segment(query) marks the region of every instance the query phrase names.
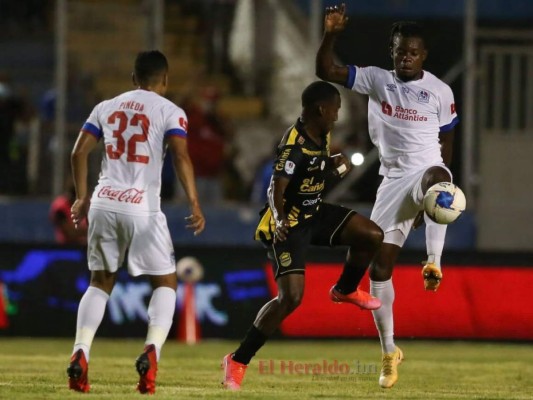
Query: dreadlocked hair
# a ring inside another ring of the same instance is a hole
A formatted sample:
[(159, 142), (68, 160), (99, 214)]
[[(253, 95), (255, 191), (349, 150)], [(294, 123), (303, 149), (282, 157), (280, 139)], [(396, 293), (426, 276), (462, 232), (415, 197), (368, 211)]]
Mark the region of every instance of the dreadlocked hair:
[(419, 23), (412, 21), (401, 21), (395, 22), (392, 26), (390, 36), (389, 46), (393, 48), (393, 43), (395, 35), (400, 35), (404, 37), (416, 37), (422, 39), (425, 46), (425, 38), (424, 31), (422, 27)]

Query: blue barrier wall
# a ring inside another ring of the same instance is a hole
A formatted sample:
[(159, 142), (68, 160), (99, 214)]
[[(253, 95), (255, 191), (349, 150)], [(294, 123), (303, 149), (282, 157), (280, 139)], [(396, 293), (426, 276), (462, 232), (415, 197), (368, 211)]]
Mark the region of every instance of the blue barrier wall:
[[(190, 213), (185, 205), (163, 204), (162, 208), (166, 216), (173, 240), (181, 245), (257, 246), (253, 239), (259, 209), (246, 206), (232, 205), (204, 208), (207, 223), (205, 231), (199, 237), (194, 237), (191, 232), (184, 228), (185, 224), (184, 218)], [(49, 202), (43, 200), (39, 201), (22, 199), (3, 199), (0, 203), (0, 243), (54, 243), (53, 229), (48, 217)], [(445, 248), (456, 250), (475, 250), (476, 232), (474, 215), (470, 213), (465, 213), (460, 220), (449, 226)], [(410, 235), (405, 247), (411, 249), (425, 249), (425, 241), (424, 228), (422, 227)], [(366, 216), (370, 216), (370, 206), (355, 206), (356, 210)]]

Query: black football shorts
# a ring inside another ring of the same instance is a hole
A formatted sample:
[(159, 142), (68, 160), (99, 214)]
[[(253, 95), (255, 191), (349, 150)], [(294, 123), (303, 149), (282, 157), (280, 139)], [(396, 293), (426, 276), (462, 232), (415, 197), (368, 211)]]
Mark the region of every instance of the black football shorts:
[(340, 233), (345, 225), (352, 215), (357, 213), (353, 210), (349, 209), (342, 206), (322, 203), (317, 213), (307, 220), (289, 229), (289, 233), (285, 241), (266, 245), (268, 249), (268, 256), (272, 263), (276, 280), (280, 276), (293, 273), (303, 274), (305, 270), (305, 257), (309, 245), (333, 247), (339, 245)]

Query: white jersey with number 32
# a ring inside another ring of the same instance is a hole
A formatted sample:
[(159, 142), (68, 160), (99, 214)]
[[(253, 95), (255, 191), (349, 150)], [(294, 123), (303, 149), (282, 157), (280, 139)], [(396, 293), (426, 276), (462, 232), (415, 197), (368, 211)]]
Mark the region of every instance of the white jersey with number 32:
[(140, 89), (124, 93), (112, 99), (100, 102), (92, 112), (81, 130), (104, 140), (105, 151), (99, 180), (91, 198), (91, 207), (133, 215), (150, 215), (160, 211), (161, 172), (166, 149), (165, 137), (169, 135), (187, 136), (187, 118), (184, 111), (168, 100), (153, 92)]
[(440, 150), (439, 134), (451, 131), (458, 121), (452, 90), (448, 85), (429, 72), (423, 70), (421, 79), (405, 82), (397, 78), (395, 72), (376, 67), (357, 67), (349, 64), (349, 77), (346, 86), (355, 91), (369, 96), (368, 111), (369, 134), (372, 141), (379, 151), (381, 164), (380, 175), (391, 177), (402, 176), (411, 171), (434, 165), (443, 163)]

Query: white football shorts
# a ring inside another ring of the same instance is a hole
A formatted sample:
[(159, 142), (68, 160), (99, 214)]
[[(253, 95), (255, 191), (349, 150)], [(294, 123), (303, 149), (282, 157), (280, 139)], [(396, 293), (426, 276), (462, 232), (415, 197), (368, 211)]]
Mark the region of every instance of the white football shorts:
[(164, 275), (176, 272), (174, 251), (165, 215), (161, 212), (148, 216), (137, 216), (90, 208), (88, 215), (89, 226), (88, 231), (88, 260), (89, 270), (116, 272), (123, 263), (127, 254), (128, 273), (133, 276), (144, 275)]
[(453, 177), (449, 169), (441, 163), (435, 165), (426, 167), (401, 177), (393, 177), (395, 178), (384, 177), (378, 189), (376, 199), (370, 218), (373, 221), (384, 231), (385, 235), (384, 242), (395, 244), (402, 247), (410, 231), (417, 213), (423, 209), (423, 193), (421, 185), (424, 173), (429, 169), (435, 166), (441, 167), (447, 171)]

